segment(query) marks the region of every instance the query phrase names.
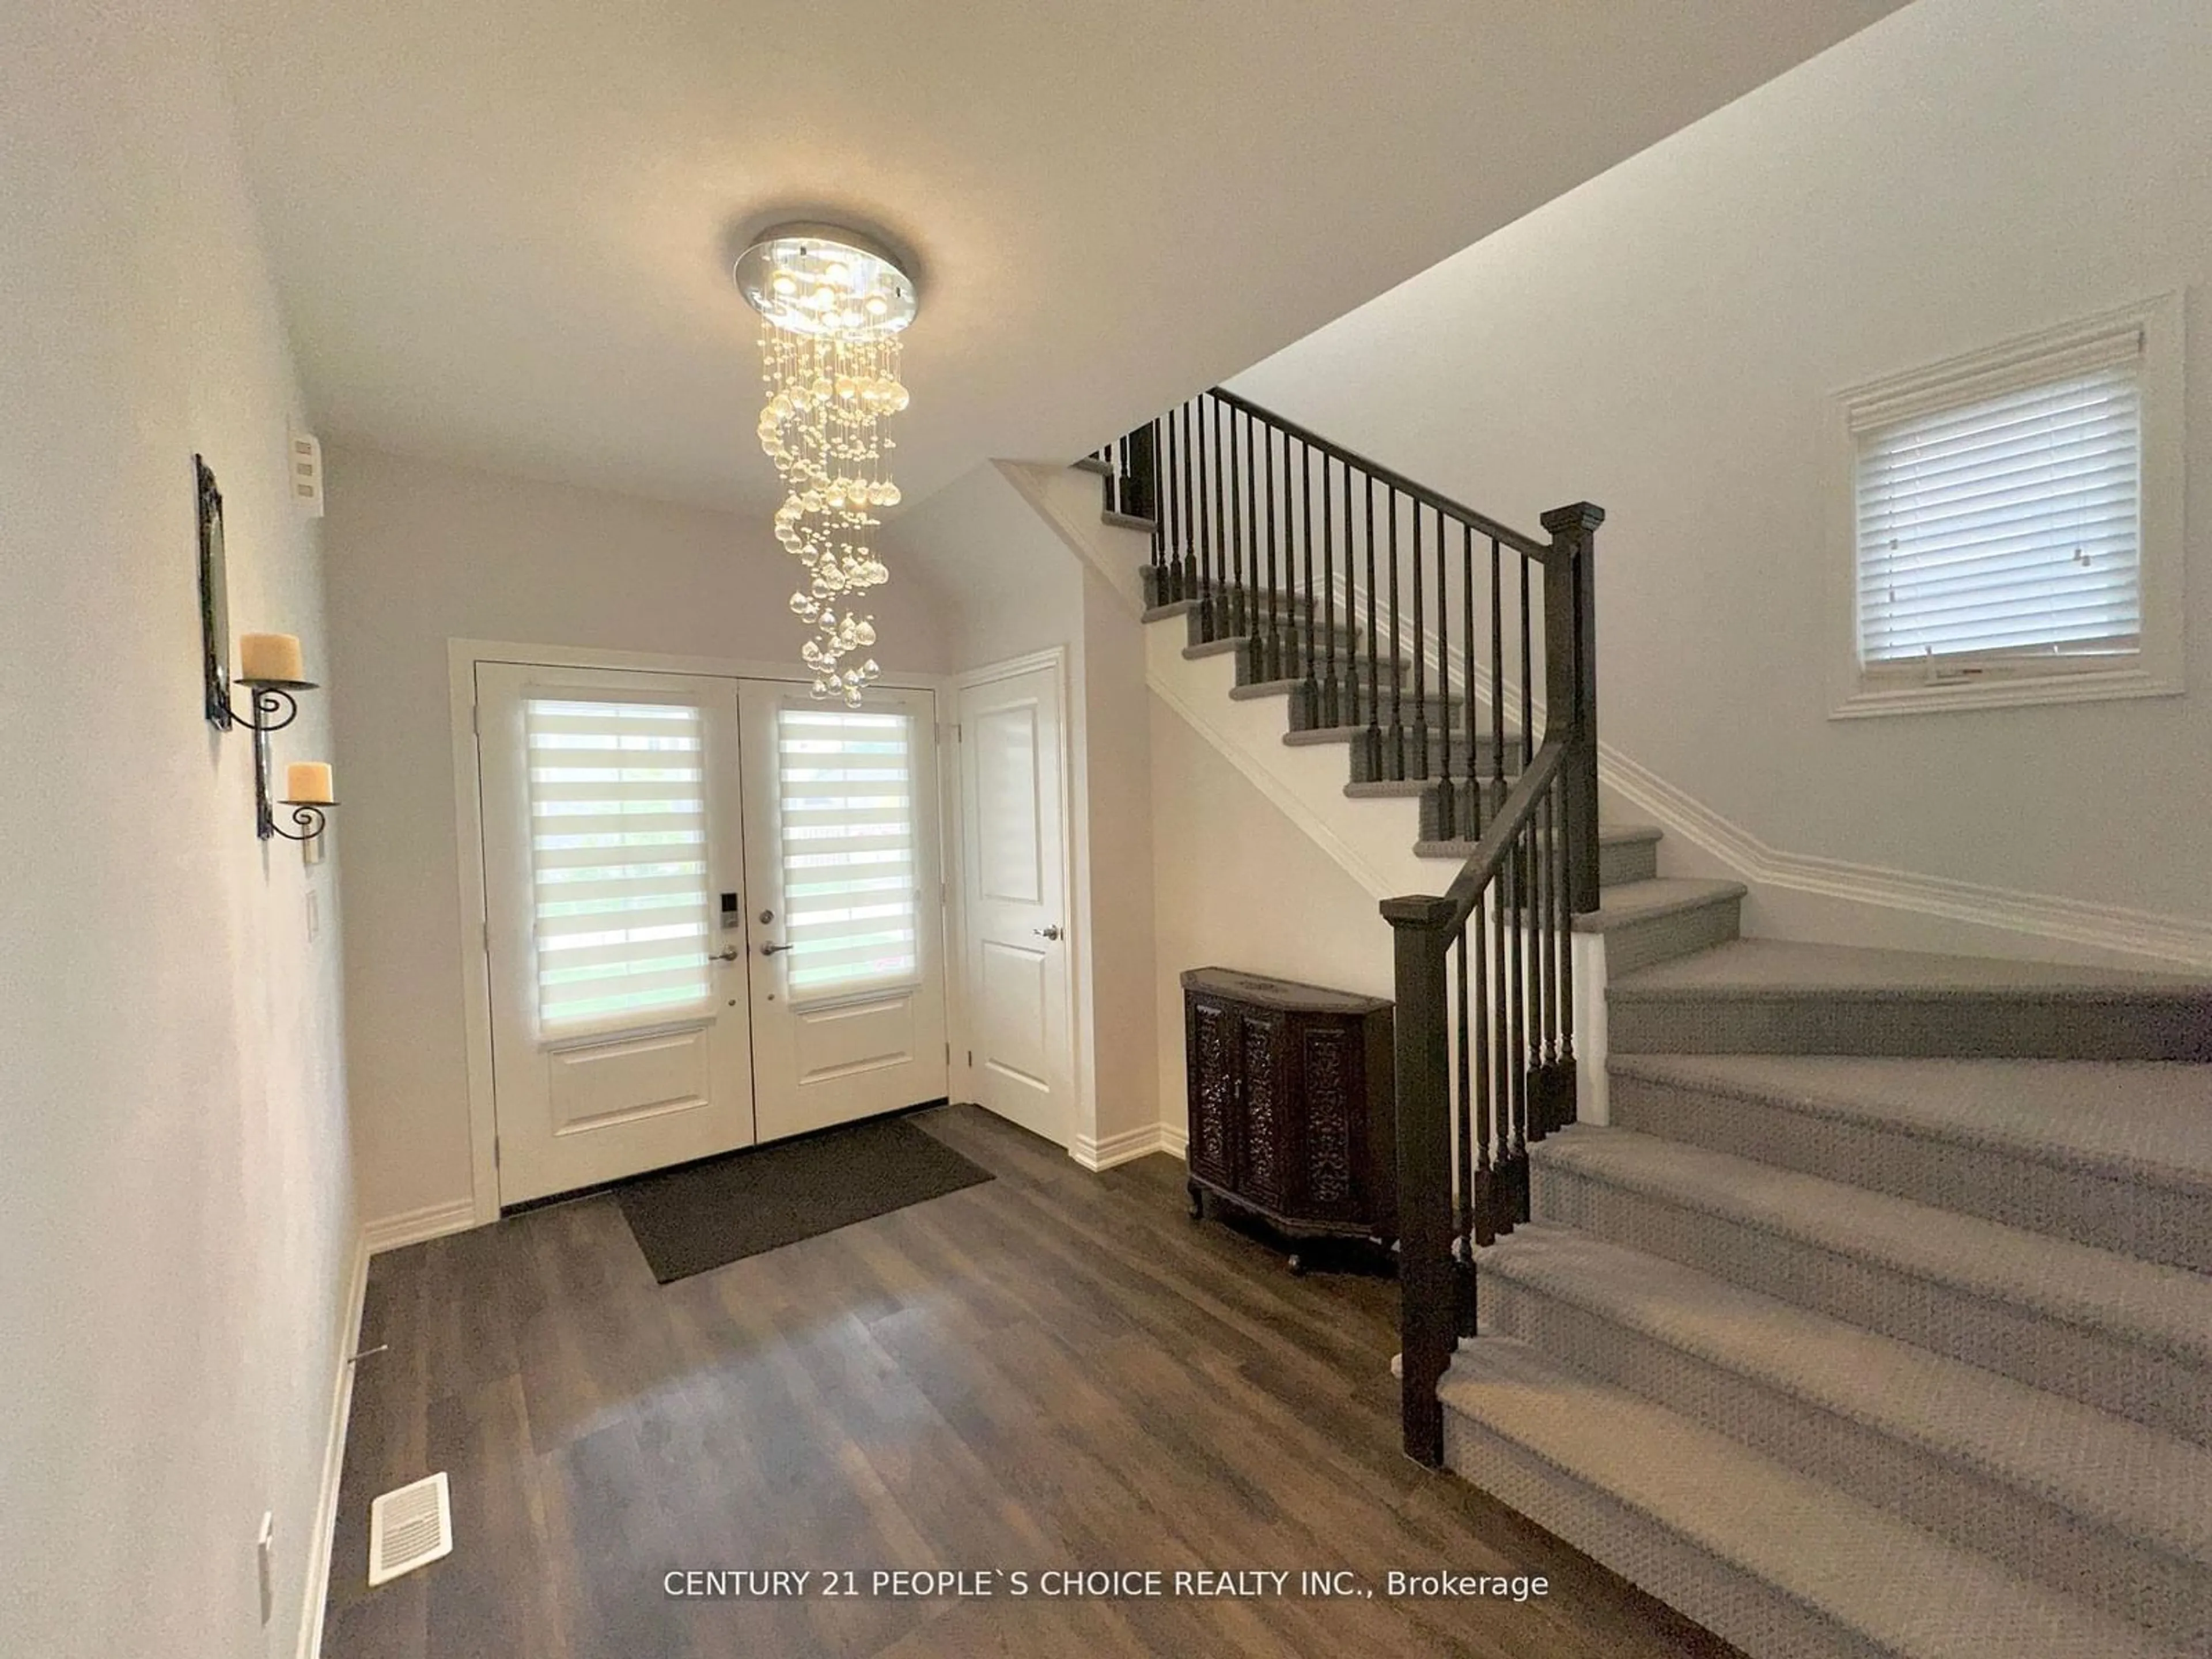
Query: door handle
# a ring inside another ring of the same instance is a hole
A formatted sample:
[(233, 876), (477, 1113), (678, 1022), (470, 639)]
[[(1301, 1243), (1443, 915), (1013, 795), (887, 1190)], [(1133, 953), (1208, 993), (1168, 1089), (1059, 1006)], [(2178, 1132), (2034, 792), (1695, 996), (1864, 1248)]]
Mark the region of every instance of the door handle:
[(738, 947), (733, 946), (720, 952), (713, 954), (709, 959), (714, 961), (732, 962), (738, 959), (742, 953)]
[(760, 946), (763, 956), (773, 957), (775, 954), (790, 951), (794, 948), (792, 945), (768, 942)]
[(1063, 929), (1057, 924), (1048, 924), (1031, 929), (1034, 934), (1049, 940), (1056, 941), (1063, 938)]

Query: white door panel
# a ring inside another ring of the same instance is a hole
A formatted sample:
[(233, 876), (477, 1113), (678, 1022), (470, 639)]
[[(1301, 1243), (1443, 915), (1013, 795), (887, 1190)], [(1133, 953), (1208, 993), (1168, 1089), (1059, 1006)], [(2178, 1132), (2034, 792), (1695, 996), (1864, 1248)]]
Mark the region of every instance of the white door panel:
[(933, 699), (927, 691), (871, 691), (860, 710), (814, 699), (803, 686), (747, 680), (740, 693), (747, 802), (745, 846), (754, 950), (751, 975), (755, 1094), (760, 1139), (771, 1139), (944, 1097), (947, 1079)]
[(1073, 1121), (1073, 1058), (1068, 1013), (1068, 969), (1064, 902), (1067, 855), (1061, 794), (1063, 728), (1058, 667), (1047, 665), (963, 690), (961, 695), (963, 928), (974, 1088), (979, 1104), (1061, 1146), (1068, 1145)]
[(726, 680), (483, 663), (477, 667), (500, 1201), (513, 1204), (731, 1150), (754, 1139), (742, 902), (728, 913), (739, 927), (723, 927), (723, 893), (742, 899), (742, 832), (734, 684)]

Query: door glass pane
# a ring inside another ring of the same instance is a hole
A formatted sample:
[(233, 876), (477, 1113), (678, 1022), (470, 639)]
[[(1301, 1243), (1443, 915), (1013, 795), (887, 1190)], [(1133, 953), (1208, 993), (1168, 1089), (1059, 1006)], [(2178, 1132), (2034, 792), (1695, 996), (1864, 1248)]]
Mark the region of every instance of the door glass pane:
[(919, 977), (912, 718), (902, 713), (785, 708), (777, 714), (780, 855), (784, 884), (787, 981), (794, 999), (816, 998), (913, 982)]
[(541, 1027), (596, 1026), (705, 1008), (711, 994), (702, 711), (682, 705), (529, 699), (526, 706), (538, 1016)]

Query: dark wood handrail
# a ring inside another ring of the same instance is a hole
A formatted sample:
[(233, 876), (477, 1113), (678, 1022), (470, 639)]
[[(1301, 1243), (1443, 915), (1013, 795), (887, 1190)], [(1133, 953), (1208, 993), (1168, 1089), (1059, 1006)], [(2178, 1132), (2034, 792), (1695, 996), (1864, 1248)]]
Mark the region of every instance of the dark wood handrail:
[(1224, 404), (1269, 424), (1302, 443), (1374, 478), (1376, 482), (1474, 529), (1478, 534), (1512, 548), (1540, 563), (1548, 563), (1556, 556), (1553, 544), (1521, 532), (1326, 438), (1267, 408), (1218, 386), (1209, 393)]

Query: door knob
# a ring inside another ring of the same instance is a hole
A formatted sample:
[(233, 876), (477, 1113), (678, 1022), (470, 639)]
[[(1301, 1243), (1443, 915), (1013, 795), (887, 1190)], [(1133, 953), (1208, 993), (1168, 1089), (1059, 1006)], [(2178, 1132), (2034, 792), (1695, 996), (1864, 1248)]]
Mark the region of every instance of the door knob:
[(741, 956), (741, 950), (738, 947), (732, 946), (710, 957), (710, 960), (726, 962), (735, 961)]
[(1033, 933), (1046, 939), (1056, 941), (1061, 939), (1063, 935), (1061, 927), (1057, 924), (1048, 925), (1033, 928)]
[(763, 944), (761, 950), (763, 956), (771, 957), (775, 954), (790, 951), (794, 947), (787, 944), (770, 942)]

